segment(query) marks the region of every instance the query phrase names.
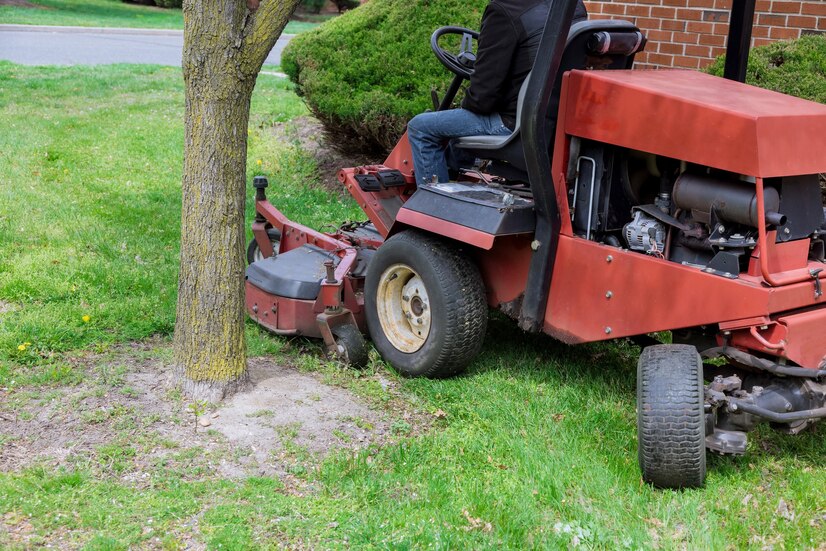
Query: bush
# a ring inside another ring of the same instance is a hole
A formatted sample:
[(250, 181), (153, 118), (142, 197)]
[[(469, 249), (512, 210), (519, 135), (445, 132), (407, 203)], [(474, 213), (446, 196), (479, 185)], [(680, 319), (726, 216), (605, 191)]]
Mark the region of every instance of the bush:
[[(747, 82), (753, 85), (826, 104), (826, 38), (819, 36), (805, 36), (795, 41), (779, 42), (753, 49), (750, 54), (747, 72)], [(712, 74), (722, 76), (726, 56), (721, 56), (706, 70)]]
[(437, 60), (430, 50), (429, 39), (433, 31), (440, 26), (455, 25), (478, 29), (486, 0), (371, 0), (359, 8), (349, 11), (311, 31), (295, 37), (282, 54), (282, 68), (290, 77), (314, 114), (324, 125), (334, 144), (346, 151), (387, 151), (394, 145), (412, 116), (432, 107), (430, 96), (431, 87), (435, 87), (442, 95), (453, 77)]

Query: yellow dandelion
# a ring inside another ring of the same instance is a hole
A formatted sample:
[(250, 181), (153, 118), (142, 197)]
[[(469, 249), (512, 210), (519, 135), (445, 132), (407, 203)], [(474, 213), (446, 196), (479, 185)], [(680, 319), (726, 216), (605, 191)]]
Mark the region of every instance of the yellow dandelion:
[(84, 323), (88, 323), (90, 320), (91, 319), (89, 315), (84, 315), (83, 317), (82, 315), (82, 320)]
[(23, 344), (21, 344), (17, 347), (19, 351), (24, 351), (26, 350), (26, 346)]
[(262, 160), (260, 159), (259, 158), (256, 162), (257, 165), (260, 166), (262, 165)]
[(33, 343), (28, 342), (24, 342), (23, 345), (27, 347), (31, 345)]

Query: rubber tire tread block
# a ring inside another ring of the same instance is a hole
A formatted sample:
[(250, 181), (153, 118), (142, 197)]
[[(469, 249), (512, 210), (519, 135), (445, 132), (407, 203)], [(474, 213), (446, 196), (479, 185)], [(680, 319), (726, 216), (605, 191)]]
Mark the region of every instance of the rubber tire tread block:
[(347, 355), (346, 359), (348, 366), (358, 369), (366, 367), (369, 361), (369, 355), (367, 345), (362, 334), (356, 326), (348, 324), (336, 326), (331, 330), (335, 337), (336, 343), (344, 347)]
[[(480, 353), (487, 327), (488, 310), (483, 281), (476, 264), (454, 244), (414, 230), (406, 230), (393, 236), (380, 246), (369, 264), (365, 282), (365, 310), (370, 335), (381, 356), (405, 377), (443, 378), (460, 373)], [(378, 318), (376, 299), (379, 278), (388, 267), (397, 263), (405, 263), (417, 272), (425, 284), (431, 305), (431, 330), (423, 347), (414, 353), (402, 353), (385, 337)]]
[(649, 346), (643, 350), (638, 362), (637, 380), (638, 436), (638, 458), (644, 481), (661, 488), (689, 488), (700, 487), (704, 484), (706, 473), (705, 425), (704, 418), (704, 385), (701, 359), (695, 347), (688, 345), (673, 344)]

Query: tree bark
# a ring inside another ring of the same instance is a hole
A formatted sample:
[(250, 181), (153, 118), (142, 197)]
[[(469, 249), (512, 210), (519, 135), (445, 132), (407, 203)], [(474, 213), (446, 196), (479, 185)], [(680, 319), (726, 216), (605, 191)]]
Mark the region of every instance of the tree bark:
[(184, 167), (182, 185), (181, 249), (173, 361), (184, 378), (184, 391), (194, 399), (215, 402), (249, 385), (246, 369), (246, 347), (244, 335), (244, 223), (247, 141), (250, 101), (256, 78), (262, 64), (293, 12), (299, 0), (263, 0), (260, 6), (256, 0), (188, 0), (183, 3), (185, 19), (183, 65), (186, 98)]

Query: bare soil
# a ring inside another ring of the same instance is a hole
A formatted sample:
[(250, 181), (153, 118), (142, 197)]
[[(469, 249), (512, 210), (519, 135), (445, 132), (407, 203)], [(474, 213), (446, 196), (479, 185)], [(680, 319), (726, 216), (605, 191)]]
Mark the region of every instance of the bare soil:
[(277, 123), (271, 130), (278, 141), (297, 142), (302, 150), (313, 156), (317, 163), (320, 182), (327, 189), (337, 193), (344, 193), (344, 188), (337, 178), (338, 172), (343, 168), (379, 163), (384, 160), (371, 157), (367, 155), (344, 155), (329, 143), (323, 126), (318, 120), (311, 116), (302, 116), (283, 123)]
[[(0, 389), (0, 470), (8, 472), (35, 465), (68, 466), (82, 464), (137, 484), (151, 476), (151, 468), (160, 462), (171, 467), (211, 473), (230, 478), (254, 475), (288, 476), (294, 469), (314, 462), (336, 449), (356, 450), (382, 444), (393, 438), (390, 427), (397, 416), (412, 425), (424, 425), (423, 417), (412, 410), (396, 391), (393, 382), (376, 375), (382, 386), (399, 397), (389, 408), (373, 406), (344, 388), (323, 383), (319, 374), (305, 373), (263, 357), (249, 360), (252, 390), (235, 395), (217, 409), (206, 411), (182, 398), (171, 368), (158, 359), (157, 343), (134, 343), (107, 355), (82, 355), (69, 359), (72, 368), (83, 371), (81, 384), (29, 389)], [(129, 448), (124, 459), (116, 447)]]

